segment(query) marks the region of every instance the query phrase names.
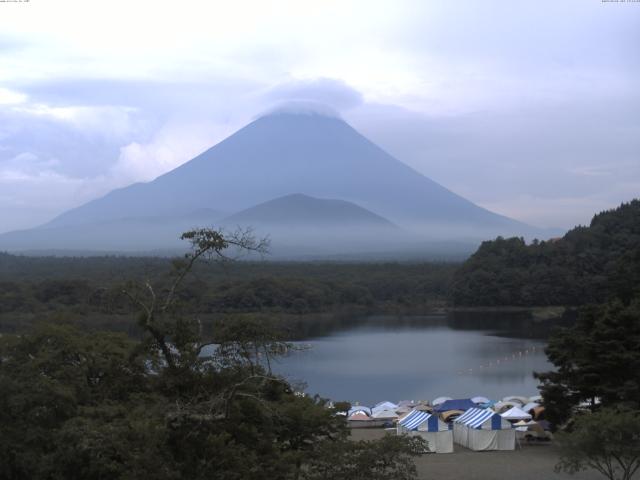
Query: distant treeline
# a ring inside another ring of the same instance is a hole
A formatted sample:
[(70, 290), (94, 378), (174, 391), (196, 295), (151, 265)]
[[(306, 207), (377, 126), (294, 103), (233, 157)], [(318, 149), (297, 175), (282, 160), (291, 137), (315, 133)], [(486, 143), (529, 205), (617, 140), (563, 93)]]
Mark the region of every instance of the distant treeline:
[[(355, 311), (362, 312), (420, 312), (444, 305), (453, 273), (459, 264), (440, 263), (360, 263), (237, 262), (232, 265), (200, 264), (178, 293), (183, 313), (200, 315), (206, 320), (225, 314), (261, 313), (268, 315), (315, 315), (330, 312)], [(143, 281), (148, 278), (159, 291), (168, 287), (172, 260), (160, 258), (111, 257), (66, 258), (62, 257), (29, 257), (0, 254), (0, 331), (16, 331), (42, 319), (50, 320), (59, 317), (74, 319), (85, 326), (125, 330), (136, 327), (131, 320), (131, 302), (121, 291), (130, 280)]]
[(588, 227), (577, 227), (568, 232), (563, 238), (526, 244), (522, 238), (501, 238), (483, 243), (476, 252), (456, 271), (450, 293), (450, 300), (453, 305), (476, 306), (517, 306), (582, 305), (602, 302), (615, 297), (627, 302), (640, 290), (640, 200), (634, 200), (615, 209), (595, 215)]

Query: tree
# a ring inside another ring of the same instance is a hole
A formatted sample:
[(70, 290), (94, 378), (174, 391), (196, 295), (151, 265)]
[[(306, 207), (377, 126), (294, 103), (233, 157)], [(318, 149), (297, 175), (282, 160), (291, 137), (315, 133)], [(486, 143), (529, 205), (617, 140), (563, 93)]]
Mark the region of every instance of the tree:
[(492, 306), (497, 305), (516, 306), (541, 306), (545, 305), (578, 306), (604, 302), (613, 298), (619, 298), (626, 303), (639, 292), (640, 268), (640, 199), (636, 199), (615, 209), (595, 215), (588, 227), (580, 226), (574, 228), (561, 238), (548, 241), (526, 243), (520, 238), (501, 238), (483, 243), (473, 255), (455, 273), (449, 297), (453, 304), (472, 306)]
[[(207, 257), (227, 260), (226, 249), (232, 246), (261, 252), (262, 244), (245, 235), (226, 237), (217, 231), (199, 230), (183, 235), (194, 249), (175, 265), (168, 287), (151, 281), (127, 286), (126, 292), (136, 309), (146, 338), (136, 342), (121, 334), (82, 331), (69, 325), (44, 325), (21, 335), (0, 335), (0, 479), (23, 480), (80, 480), (154, 478), (165, 480), (218, 478), (244, 480), (295, 479), (313, 470), (311, 463), (323, 461), (315, 454), (321, 444), (348, 453), (345, 469), (357, 465), (358, 478), (385, 479), (394, 471), (402, 479), (412, 478), (412, 467), (408, 464), (410, 440), (398, 439), (383, 449), (378, 443), (360, 444), (347, 440), (345, 422), (321, 398), (300, 395), (282, 378), (270, 372), (270, 357), (284, 353), (288, 347), (273, 328), (254, 319), (224, 327), (217, 346), (203, 337), (197, 320), (184, 315), (180, 307), (180, 287), (198, 260)], [(211, 346), (213, 353), (203, 354), (206, 346)], [(380, 456), (371, 457), (378, 448)], [(337, 460), (327, 457), (326, 464)]]
[(386, 435), (382, 438), (374, 441), (346, 442), (341, 443), (328, 441), (320, 443), (306, 468), (304, 476), (305, 480), (407, 480), (414, 479), (418, 473), (412, 458), (428, 450), (425, 440), (420, 437), (413, 437)]
[[(66, 325), (41, 325), (27, 335), (0, 337), (0, 423), (2, 430), (0, 437), (0, 478), (20, 479), (37, 478), (44, 472), (53, 471), (58, 449), (64, 445), (59, 438), (60, 432), (78, 416), (84, 416), (106, 402), (127, 405), (133, 396), (146, 393), (148, 380), (142, 360), (134, 356), (134, 343), (123, 335), (107, 333), (85, 333)], [(127, 445), (124, 437), (121, 444)]]
[(607, 408), (594, 413), (585, 413), (577, 416), (571, 432), (558, 434), (557, 439), (562, 451), (561, 461), (556, 465), (556, 471), (565, 471), (572, 474), (587, 469), (594, 469), (610, 480), (630, 480), (640, 467), (640, 412)]
[(346, 415), (351, 408), (352, 406), (350, 402), (346, 401), (340, 401), (334, 403), (334, 409), (338, 412), (344, 413)]
[(559, 425), (571, 417), (573, 408), (586, 401), (594, 411), (599, 405), (606, 406), (622, 405), (634, 409), (640, 409), (640, 298), (626, 306), (617, 300), (604, 305), (585, 308), (581, 311), (576, 323), (573, 327), (557, 331), (550, 339), (546, 351), (548, 358), (556, 367), (555, 371), (535, 374), (542, 383), (540, 390), (544, 399), (547, 417), (552, 423)]
[(206, 345), (199, 342), (201, 332), (197, 321), (185, 321), (177, 315), (177, 293), (185, 279), (200, 259), (214, 259), (228, 262), (231, 258), (226, 251), (233, 248), (238, 252), (252, 252), (263, 254), (267, 252), (268, 239), (256, 239), (252, 234), (250, 229), (237, 231), (227, 235), (220, 231), (207, 228), (200, 228), (183, 233), (180, 238), (189, 242), (191, 246), (190, 251), (184, 255), (183, 259), (174, 261), (171, 286), (160, 296), (149, 280), (142, 284), (131, 284), (123, 291), (140, 310), (138, 323), (150, 337), (149, 348), (159, 349), (168, 368), (173, 371), (181, 370), (181, 366), (188, 369), (198, 360), (200, 352)]

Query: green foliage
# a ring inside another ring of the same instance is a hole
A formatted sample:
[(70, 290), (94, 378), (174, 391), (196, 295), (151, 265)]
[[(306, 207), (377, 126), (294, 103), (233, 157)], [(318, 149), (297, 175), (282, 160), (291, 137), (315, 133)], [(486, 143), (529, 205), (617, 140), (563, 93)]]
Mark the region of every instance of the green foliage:
[(350, 402), (346, 401), (340, 401), (334, 403), (334, 408), (336, 412), (343, 412), (346, 414), (350, 410), (352, 406)]
[(630, 480), (640, 466), (640, 413), (636, 411), (609, 409), (604, 409), (595, 413), (579, 415), (576, 419), (571, 432), (558, 434), (557, 439), (562, 449), (562, 458), (556, 467), (556, 471), (565, 471), (572, 474), (588, 469), (594, 469), (610, 480)]
[(317, 448), (310, 463), (304, 473), (304, 478), (308, 480), (409, 480), (415, 478), (417, 472), (412, 458), (427, 450), (426, 441), (420, 437), (400, 437), (393, 435), (385, 435), (382, 439), (375, 441), (352, 442), (344, 444), (328, 441), (322, 442)]
[(4, 478), (38, 478), (40, 468), (47, 468), (54, 452), (59, 447), (58, 434), (65, 425), (80, 414), (83, 408), (94, 408), (106, 401), (127, 403), (133, 394), (145, 391), (145, 375), (143, 363), (131, 356), (133, 352), (133, 343), (124, 336), (110, 333), (100, 334), (82, 333), (68, 326), (48, 326), (40, 327), (30, 334), (19, 337), (3, 336), (0, 340), (0, 388), (3, 393), (0, 397), (0, 422), (3, 432), (0, 442), (0, 469), (5, 469)]
[[(284, 381), (239, 358), (198, 362), (178, 373), (166, 367), (159, 370), (147, 368), (158, 353), (145, 350), (144, 345), (110, 333), (84, 333), (72, 327), (55, 325), (42, 327), (21, 337), (3, 336), (0, 340), (2, 359), (0, 366), (0, 417), (3, 433), (0, 437), (0, 478), (21, 479), (132, 479), (146, 477), (162, 479), (206, 478), (266, 479), (298, 477), (302, 472), (315, 471), (323, 460), (317, 453), (330, 447), (344, 453), (345, 470), (353, 464), (361, 475), (369, 474), (371, 478), (412, 478), (413, 469), (408, 450), (390, 440), (361, 444), (347, 440), (344, 418), (335, 415), (323, 400), (295, 394)], [(336, 458), (326, 458), (325, 463), (336, 464)]]
[(567, 233), (563, 238), (550, 241), (534, 242), (527, 246), (522, 238), (497, 239), (483, 243), (475, 254), (471, 256), (455, 274), (451, 288), (450, 299), (455, 305), (480, 306), (515, 306), (582, 305), (602, 302), (615, 297), (627, 302), (638, 293), (640, 286), (640, 200), (634, 200), (614, 210), (603, 212), (594, 217), (589, 227), (577, 227)]
[[(224, 237), (206, 230), (185, 235), (192, 243), (194, 250), (175, 266), (168, 280), (161, 288), (148, 281), (128, 283), (123, 292), (139, 310), (138, 322), (142, 335), (137, 342), (122, 334), (98, 332), (88, 333), (66, 324), (46, 324), (20, 335), (0, 335), (0, 479), (23, 480), (73, 480), (153, 478), (163, 480), (218, 478), (244, 480), (301, 478), (323, 460), (317, 453), (325, 444), (341, 452), (349, 452), (346, 469), (357, 463), (359, 475), (375, 479), (414, 477), (407, 443), (400, 439), (363, 444), (347, 441), (346, 424), (323, 400), (297, 394), (285, 380), (270, 373), (269, 358), (282, 353), (289, 347), (269, 324), (248, 318), (222, 328), (219, 346), (209, 345), (202, 337), (199, 322), (182, 310), (181, 286), (199, 258), (211, 255), (221, 257), (229, 244), (249, 250), (258, 245), (246, 236)], [(201, 355), (205, 347), (214, 347), (213, 355)], [(335, 463), (336, 457), (323, 461)], [(70, 294), (62, 288), (64, 298)]]
[[(209, 268), (208, 260), (201, 258), (193, 266), (194, 275), (186, 277), (175, 295), (181, 314), (200, 317), (203, 333), (208, 334), (216, 329), (215, 324), (220, 318), (257, 312), (277, 318), (281, 327), (289, 330), (292, 339), (308, 335), (307, 328), (314, 328), (320, 315), (361, 314), (371, 312), (410, 313), (443, 306), (456, 264), (418, 263), (382, 263), (378, 264), (320, 263), (235, 262), (232, 269)], [(188, 259), (117, 257), (60, 258), (50, 257), (19, 257), (0, 253), (0, 332), (20, 332), (39, 320), (52, 321), (59, 316), (82, 327), (123, 332), (135, 336), (141, 335), (141, 329), (130, 319), (131, 301), (122, 291), (132, 280), (143, 285), (148, 278), (156, 293), (167, 293), (175, 276), (166, 276), (165, 271), (171, 267), (185, 266)]]
[(542, 383), (541, 392), (545, 401), (547, 418), (555, 424), (561, 424), (570, 417), (573, 409), (582, 402), (587, 402), (595, 408), (597, 398), (603, 406), (623, 405), (629, 408), (640, 409), (640, 297), (626, 306), (618, 300), (602, 305), (583, 308), (574, 327), (558, 330), (550, 339), (546, 351), (548, 358), (556, 367), (555, 371), (537, 374)]

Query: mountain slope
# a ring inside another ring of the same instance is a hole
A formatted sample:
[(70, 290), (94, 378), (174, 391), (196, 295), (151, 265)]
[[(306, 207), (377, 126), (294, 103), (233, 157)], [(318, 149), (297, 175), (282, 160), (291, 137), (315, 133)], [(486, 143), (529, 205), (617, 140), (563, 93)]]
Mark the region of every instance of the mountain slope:
[(241, 211), (220, 221), (220, 225), (228, 229), (251, 227), (257, 236), (268, 236), (271, 241), (271, 255), (280, 258), (292, 258), (304, 256), (364, 253), (376, 254), (380, 249), (397, 250), (406, 250), (408, 237), (406, 233), (386, 219), (353, 203), (342, 200), (316, 198), (301, 194), (291, 194), (271, 200)]
[(0, 250), (16, 251), (60, 253), (69, 252), (80, 255), (91, 252), (95, 253), (104, 252), (114, 253), (119, 252), (149, 252), (170, 249), (183, 249), (185, 245), (179, 238), (182, 233), (195, 227), (213, 225), (226, 214), (208, 209), (200, 209), (180, 215), (126, 217), (71, 225), (47, 225), (34, 229), (10, 232), (0, 235)]
[(301, 194), (291, 194), (265, 202), (232, 215), (221, 221), (224, 224), (253, 225), (288, 226), (298, 226), (302, 225), (360, 227), (364, 226), (391, 229), (396, 228), (390, 221), (353, 203), (342, 200), (328, 199), (320, 199)]

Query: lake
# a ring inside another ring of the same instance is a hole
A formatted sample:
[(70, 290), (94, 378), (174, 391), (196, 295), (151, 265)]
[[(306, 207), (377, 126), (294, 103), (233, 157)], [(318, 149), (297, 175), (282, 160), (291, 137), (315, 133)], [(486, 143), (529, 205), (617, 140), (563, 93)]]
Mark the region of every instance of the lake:
[(307, 385), (306, 392), (335, 400), (344, 400), (369, 405), (385, 400), (431, 400), (439, 396), (465, 398), (480, 395), (493, 399), (499, 399), (509, 395), (533, 396), (538, 394), (536, 381), (532, 376), (532, 371), (546, 371), (552, 368), (543, 352), (545, 341), (535, 336), (541, 336), (533, 323), (519, 318), (494, 318), (487, 314), (470, 315), (441, 315), (404, 317), (382, 316), (368, 317), (322, 336), (295, 343), (299, 346), (307, 347), (278, 360), (273, 369), (293, 382), (303, 380)]

